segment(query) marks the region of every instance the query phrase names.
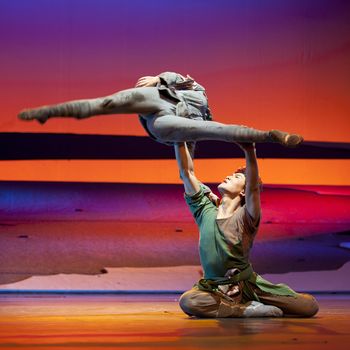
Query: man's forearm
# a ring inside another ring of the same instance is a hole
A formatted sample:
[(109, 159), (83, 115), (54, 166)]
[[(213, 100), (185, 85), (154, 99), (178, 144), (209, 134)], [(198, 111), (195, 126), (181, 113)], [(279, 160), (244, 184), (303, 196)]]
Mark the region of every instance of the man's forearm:
[(245, 155), (246, 163), (246, 185), (250, 187), (250, 188), (254, 188), (259, 186), (259, 176), (258, 165), (256, 156), (255, 147), (250, 147), (252, 148), (249, 148), (244, 151)]
[(197, 193), (200, 189), (199, 183), (194, 173), (193, 161), (190, 155), (185, 143), (178, 143), (174, 145), (176, 158), (182, 181), (183, 181), (186, 193), (190, 195)]
[(183, 173), (189, 173), (194, 171), (194, 167), (192, 158), (191, 157), (187, 148), (187, 145), (184, 143), (176, 143), (174, 147), (175, 148), (175, 152), (176, 158), (181, 175)]
[(246, 207), (249, 214), (251, 218), (255, 221), (259, 220), (261, 214), (260, 193), (259, 175), (256, 155), (255, 148), (253, 144), (248, 144), (244, 149), (245, 156), (246, 162), (246, 176), (245, 197)]

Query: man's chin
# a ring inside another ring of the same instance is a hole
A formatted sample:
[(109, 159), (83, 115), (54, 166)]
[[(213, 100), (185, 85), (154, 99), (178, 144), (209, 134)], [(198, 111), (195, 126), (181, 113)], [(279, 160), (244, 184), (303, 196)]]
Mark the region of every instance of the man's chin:
[(225, 191), (225, 185), (226, 184), (222, 183), (218, 185), (217, 188), (220, 194), (221, 194), (222, 196)]

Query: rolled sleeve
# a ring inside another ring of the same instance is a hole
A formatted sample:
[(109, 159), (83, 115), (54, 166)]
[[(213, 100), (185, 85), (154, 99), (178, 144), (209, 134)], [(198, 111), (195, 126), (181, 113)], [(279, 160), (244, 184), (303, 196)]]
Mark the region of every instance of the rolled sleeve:
[(204, 215), (211, 213), (216, 216), (217, 212), (217, 208), (216, 207), (205, 194), (203, 188), (201, 187), (199, 192), (191, 196), (185, 194), (185, 199), (188, 206), (197, 224), (200, 225), (202, 221)]
[(255, 235), (258, 230), (260, 222), (261, 214), (260, 214), (258, 219), (254, 220), (249, 213), (245, 205), (244, 204), (243, 219), (243, 223), (248, 233)]

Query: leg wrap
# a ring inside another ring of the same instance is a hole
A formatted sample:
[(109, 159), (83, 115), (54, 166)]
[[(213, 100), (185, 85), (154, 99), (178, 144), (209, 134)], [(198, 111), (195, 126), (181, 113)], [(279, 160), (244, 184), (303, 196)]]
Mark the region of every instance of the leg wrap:
[(23, 120), (36, 120), (43, 124), (51, 117), (70, 117), (78, 119), (86, 118), (93, 115), (100, 114), (104, 114), (104, 110), (102, 104), (103, 99), (95, 99), (91, 100), (84, 100), (72, 101), (55, 105), (41, 107), (33, 109), (26, 110), (20, 113), (18, 117)]
[(257, 129), (251, 128), (241, 125), (242, 126), (234, 125), (229, 125), (232, 127), (233, 139), (238, 142), (265, 142), (269, 141), (269, 132), (263, 131)]
[(79, 101), (73, 101), (52, 106), (47, 107), (47, 117), (59, 116), (63, 116), (62, 117), (66, 116), (73, 117), (79, 119), (86, 118), (96, 113), (96, 111), (102, 112), (101, 104), (101, 100), (96, 101), (96, 100), (91, 101), (87, 100), (83, 100)]

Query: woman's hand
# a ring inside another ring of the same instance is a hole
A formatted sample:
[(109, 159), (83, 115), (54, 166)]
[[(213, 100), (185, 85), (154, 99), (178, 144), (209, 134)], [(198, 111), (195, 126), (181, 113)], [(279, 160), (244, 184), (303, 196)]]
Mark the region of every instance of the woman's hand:
[(178, 90), (193, 90), (195, 87), (196, 83), (194, 79), (189, 75), (188, 76), (188, 73), (186, 77), (182, 76), (183, 80), (182, 82), (177, 82), (179, 83), (174, 84), (175, 89)]
[(135, 86), (136, 87), (153, 87), (157, 85), (160, 81), (160, 78), (157, 76), (145, 76), (140, 78), (139, 78)]

